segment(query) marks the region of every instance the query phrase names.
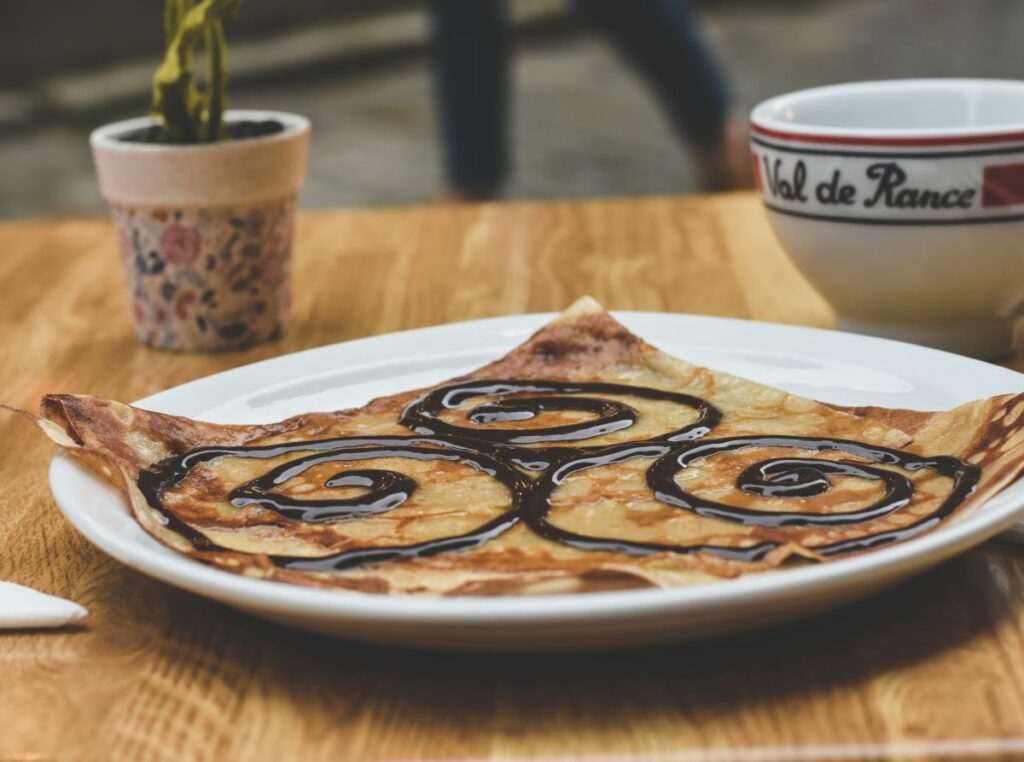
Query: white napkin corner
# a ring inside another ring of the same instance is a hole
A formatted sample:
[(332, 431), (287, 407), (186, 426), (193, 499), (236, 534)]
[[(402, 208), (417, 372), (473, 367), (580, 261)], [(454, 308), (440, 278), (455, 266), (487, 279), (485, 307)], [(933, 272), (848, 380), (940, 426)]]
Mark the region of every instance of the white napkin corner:
[(89, 614), (87, 609), (73, 602), (14, 583), (0, 581), (0, 629), (45, 628), (61, 627), (81, 619)]

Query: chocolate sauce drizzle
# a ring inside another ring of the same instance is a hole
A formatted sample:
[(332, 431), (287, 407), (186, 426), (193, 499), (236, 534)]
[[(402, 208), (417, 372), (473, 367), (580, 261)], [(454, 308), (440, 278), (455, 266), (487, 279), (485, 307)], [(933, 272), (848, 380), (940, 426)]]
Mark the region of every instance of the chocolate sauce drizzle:
[[(521, 522), (542, 538), (576, 548), (641, 556), (657, 553), (705, 553), (736, 561), (756, 562), (784, 543), (769, 538), (739, 546), (704, 544), (678, 545), (589, 536), (561, 528), (550, 520), (551, 498), (556, 489), (573, 473), (639, 458), (656, 459), (646, 472), (646, 481), (657, 501), (696, 515), (771, 530), (788, 527), (837, 527), (873, 522), (905, 507), (914, 499), (914, 485), (905, 475), (877, 465), (896, 466), (911, 473), (926, 469), (953, 480), (951, 492), (934, 511), (910, 524), (812, 548), (822, 556), (835, 556), (907, 539), (935, 527), (975, 490), (981, 470), (949, 456), (928, 457), (848, 440), (789, 436), (751, 436), (705, 439), (721, 420), (722, 413), (707, 401), (686, 394), (621, 384), (490, 380), (443, 386), (410, 403), (399, 419), (415, 436), (344, 437), (263, 445), (199, 447), (141, 472), (137, 484), (150, 505), (164, 517), (168, 526), (204, 550), (225, 550), (173, 514), (162, 501), (166, 491), (184, 480), (197, 465), (224, 458), (269, 459), (295, 453), (300, 455), (233, 489), (226, 498), (236, 508), (255, 506), (278, 514), (283, 522), (323, 523), (349, 520), (391, 511), (406, 502), (419, 486), (411, 477), (392, 470), (365, 468), (339, 471), (324, 482), (325, 489), (358, 487), (365, 491), (354, 497), (306, 499), (280, 491), (287, 482), (324, 463), (352, 463), (387, 458), (456, 462), (500, 480), (509, 492), (509, 509), (466, 533), (412, 544), (358, 548), (320, 557), (273, 556), (270, 561), (284, 568), (323, 572), (478, 548)], [(885, 493), (868, 507), (833, 513), (771, 512), (727, 505), (688, 493), (675, 480), (676, 473), (716, 454), (758, 447), (840, 452), (856, 457), (859, 461), (792, 457), (771, 458), (751, 465), (738, 477), (736, 486), (749, 494), (781, 498), (814, 497), (832, 489), (832, 477), (850, 477), (881, 483)], [(640, 441), (592, 446), (574, 444), (631, 428), (639, 418), (636, 410), (625, 403), (584, 394), (613, 395), (675, 403), (693, 409), (698, 416), (691, 425)], [(494, 426), (503, 422), (531, 420), (550, 411), (579, 411), (589, 416), (582, 422), (544, 428), (514, 429)], [(442, 417), (476, 398), (498, 398), (472, 408), (464, 415), (473, 426), (454, 424)]]

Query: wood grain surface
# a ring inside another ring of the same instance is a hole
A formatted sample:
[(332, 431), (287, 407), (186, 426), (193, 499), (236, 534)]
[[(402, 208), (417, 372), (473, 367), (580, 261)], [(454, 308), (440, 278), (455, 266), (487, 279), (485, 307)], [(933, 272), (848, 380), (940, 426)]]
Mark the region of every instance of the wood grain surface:
[[(1024, 550), (996, 540), (873, 600), (801, 623), (697, 644), (608, 654), (486, 657), (417, 652), (333, 640), (268, 624), (142, 576), (94, 550), (62, 517), (47, 491), (46, 468), (53, 449), (17, 415), (1, 415), (3, 491), (0, 495), (0, 577), (77, 600), (92, 611), (80, 628), (59, 632), (0, 633), (0, 759), (274, 760), (527, 759), (755, 760), (1024, 758)], [(81, 392), (129, 400), (217, 371), (294, 350), (400, 329), (502, 314), (559, 309), (588, 292), (611, 308), (682, 311), (828, 326), (830, 310), (783, 257), (753, 196), (740, 196), (514, 204), (310, 213), (302, 218), (295, 257), (296, 293), (293, 324), (283, 341), (244, 352), (210, 355), (165, 354), (143, 349), (131, 332), (113, 230), (107, 221), (54, 221), (0, 225), (0, 401), (31, 407), (45, 391)]]

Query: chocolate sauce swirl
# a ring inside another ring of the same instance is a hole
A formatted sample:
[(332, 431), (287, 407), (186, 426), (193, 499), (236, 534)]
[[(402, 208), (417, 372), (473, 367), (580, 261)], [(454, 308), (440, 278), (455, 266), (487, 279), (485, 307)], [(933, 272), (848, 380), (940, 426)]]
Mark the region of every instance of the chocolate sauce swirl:
[[(779, 540), (745, 537), (740, 545), (671, 544), (589, 536), (557, 526), (549, 518), (553, 493), (570, 475), (588, 469), (622, 463), (635, 458), (654, 459), (645, 477), (657, 501), (699, 516), (771, 530), (786, 528), (850, 526), (880, 520), (912, 503), (914, 483), (893, 467), (912, 473), (925, 469), (953, 480), (951, 492), (934, 511), (910, 524), (812, 548), (822, 556), (833, 556), (907, 539), (936, 526), (975, 490), (981, 470), (948, 456), (926, 457), (851, 440), (787, 436), (750, 436), (704, 439), (720, 422), (722, 413), (709, 402), (686, 394), (621, 384), (492, 380), (467, 382), (438, 388), (409, 404), (399, 421), (417, 434), (408, 436), (344, 437), (266, 445), (200, 447), (141, 472), (138, 483), (149, 504), (165, 517), (168, 527), (189, 538), (198, 549), (220, 549), (201, 532), (178, 519), (164, 504), (162, 495), (187, 477), (196, 466), (223, 458), (268, 459), (294, 454), (298, 456), (231, 490), (226, 499), (240, 510), (253, 505), (277, 514), (283, 522), (319, 523), (340, 522), (388, 512), (405, 503), (420, 487), (414, 479), (396, 471), (369, 467), (339, 471), (323, 481), (323, 489), (345, 489), (337, 498), (305, 498), (287, 494), (286, 483), (325, 463), (363, 463), (385, 458), (453, 461), (502, 481), (509, 493), (509, 508), (477, 528), (461, 534), (405, 545), (362, 547), (322, 557), (273, 556), (270, 561), (285, 568), (310, 571), (334, 571), (478, 548), (519, 523), (548, 540), (580, 549), (633, 555), (706, 553), (731, 560), (757, 562), (782, 544)], [(824, 494), (833, 488), (833, 478), (855, 478), (881, 484), (883, 495), (869, 506), (841, 512), (766, 511), (727, 505), (686, 492), (675, 479), (680, 471), (721, 453), (760, 447), (847, 453), (858, 461), (810, 457), (777, 457), (755, 463), (738, 475), (737, 488), (749, 494), (775, 498), (805, 498)], [(674, 403), (693, 409), (697, 419), (684, 427), (639, 441), (587, 446), (584, 441), (629, 430), (640, 417), (634, 408), (607, 395)], [(586, 421), (549, 427), (507, 428), (496, 424), (534, 420), (549, 412), (585, 412)], [(491, 398), (465, 413), (469, 426), (442, 419), (476, 398)], [(353, 486), (364, 491), (351, 497)]]
[(894, 471), (852, 461), (808, 458), (774, 458), (750, 465), (738, 478), (737, 487), (747, 493), (772, 497), (809, 497), (823, 494), (833, 487), (830, 476), (854, 477), (883, 483), (885, 493), (869, 506), (852, 511), (820, 513), (761, 511), (732, 506), (699, 497), (685, 491), (674, 478), (677, 473), (696, 462), (720, 453), (757, 447), (790, 448), (799, 450), (843, 452), (873, 463), (895, 466), (909, 472), (928, 470), (952, 480), (952, 489), (944, 501), (926, 517), (897, 529), (883, 531), (836, 543), (810, 547), (821, 555), (833, 555), (907, 539), (935, 526), (975, 490), (980, 476), (980, 469), (948, 456), (925, 457), (893, 449), (848, 440), (789, 436), (747, 436), (703, 441), (662, 456), (647, 471), (647, 482), (659, 501), (702, 516), (758, 527), (827, 527), (865, 523), (885, 517), (909, 504), (914, 495), (914, 486), (908, 478)]
[(399, 559), (410, 559), (479, 546), (518, 523), (521, 503), (531, 485), (529, 479), (513, 467), (488, 454), (435, 438), (383, 436), (379, 437), (344, 437), (260, 446), (221, 446), (198, 448), (140, 473), (138, 485), (146, 500), (166, 518), (168, 527), (187, 537), (200, 550), (227, 550), (211, 542), (204, 534), (180, 520), (163, 505), (163, 493), (180, 482), (198, 465), (227, 457), (269, 459), (292, 453), (310, 453), (277, 466), (265, 474), (230, 491), (228, 501), (238, 508), (254, 505), (276, 512), (286, 519), (309, 523), (348, 519), (387, 512), (403, 504), (418, 486), (412, 478), (389, 470), (367, 469), (345, 471), (329, 477), (323, 485), (328, 488), (367, 486), (370, 491), (355, 498), (305, 499), (286, 495), (275, 489), (322, 463), (363, 461), (384, 458), (408, 458), (422, 461), (441, 460), (465, 464), (503, 482), (510, 494), (510, 508), (471, 532), (409, 545), (361, 548), (316, 558), (272, 556), (273, 563), (289, 568), (328, 571)]
[[(628, 396), (651, 400), (671, 402), (694, 409), (699, 414), (696, 422), (658, 437), (667, 441), (685, 441), (697, 439), (709, 433), (721, 420), (721, 412), (708, 402), (693, 396), (664, 390), (609, 383), (575, 383), (544, 381), (491, 380), (453, 385), (436, 389), (410, 404), (401, 415), (400, 423), (420, 434), (449, 436), (509, 445), (530, 445), (581, 441), (617, 432), (635, 425), (638, 418), (637, 410), (622, 403), (600, 398), (587, 398), (539, 396), (548, 394), (573, 395), (586, 393)], [(516, 429), (460, 426), (441, 420), (440, 414), (457, 408), (475, 397), (506, 397), (517, 396), (478, 406), (469, 411), (468, 419), (477, 424), (530, 420), (545, 412), (556, 411), (581, 411), (594, 414), (595, 419), (573, 424), (546, 428)]]
[(610, 447), (601, 452), (567, 460), (541, 476), (528, 497), (524, 512), (524, 521), (531, 530), (545, 539), (582, 550), (611, 552), (639, 556), (666, 553), (686, 554), (702, 552), (737, 561), (759, 561), (778, 545), (772, 542), (755, 542), (747, 546), (722, 546), (707, 544), (682, 545), (590, 536), (557, 526), (549, 520), (552, 494), (569, 475), (587, 469), (617, 464), (636, 458), (662, 457), (672, 452), (672, 444), (637, 443)]

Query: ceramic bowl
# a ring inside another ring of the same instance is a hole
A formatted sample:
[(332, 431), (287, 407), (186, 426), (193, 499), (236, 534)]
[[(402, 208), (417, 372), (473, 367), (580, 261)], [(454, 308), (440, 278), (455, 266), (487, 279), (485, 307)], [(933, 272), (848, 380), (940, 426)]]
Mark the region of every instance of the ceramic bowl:
[(841, 84), (782, 95), (759, 104), (752, 112), (752, 147), (757, 183), (776, 235), (795, 263), (835, 308), (839, 328), (935, 346), (975, 357), (994, 358), (1009, 352), (1014, 320), (1024, 307), (1024, 82), (968, 79), (923, 79)]

